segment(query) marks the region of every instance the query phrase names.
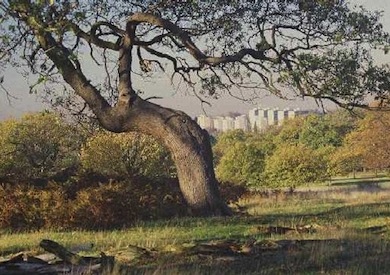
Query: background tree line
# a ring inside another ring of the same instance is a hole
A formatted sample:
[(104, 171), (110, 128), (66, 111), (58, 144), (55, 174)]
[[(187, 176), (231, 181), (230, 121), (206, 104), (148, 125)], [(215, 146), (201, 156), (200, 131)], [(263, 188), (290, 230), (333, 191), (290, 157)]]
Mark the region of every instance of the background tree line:
[(244, 132), (237, 130), (219, 135), (214, 147), (217, 177), (222, 181), (232, 182), (255, 188), (270, 188), (291, 187), (329, 180), (333, 176), (342, 176), (364, 170), (381, 170), (390, 168), (390, 156), (389, 114), (384, 112), (373, 112), (363, 111), (358, 114), (352, 114), (345, 110), (341, 110), (323, 115), (312, 114), (306, 117), (299, 117), (293, 120), (286, 121), (282, 126), (271, 127), (263, 133)]
[[(134, 132), (114, 134), (87, 124), (73, 124), (52, 112), (25, 115), (19, 120), (11, 119), (0, 123), (0, 220), (0, 228), (28, 229), (47, 228), (107, 228), (127, 226), (141, 220), (186, 214), (186, 204), (179, 190), (175, 166), (167, 149), (150, 136)], [(390, 168), (390, 126), (390, 114), (382, 112), (362, 112), (355, 116), (343, 110), (323, 115), (311, 115), (286, 121), (283, 125), (271, 127), (263, 132), (246, 132), (239, 130), (223, 133), (215, 137), (213, 149), (217, 176), (221, 183), (221, 190), (227, 202), (236, 200), (249, 189), (292, 187), (329, 180), (333, 176), (350, 174), (364, 169), (377, 170)]]
[[(295, 186), (308, 183), (323, 181), (337, 175), (343, 175), (364, 169), (386, 169), (390, 167), (390, 135), (389, 114), (385, 112), (362, 112), (353, 115), (343, 109), (323, 115), (314, 114), (286, 121), (283, 125), (269, 127), (265, 132), (247, 132), (236, 130), (217, 135), (214, 139), (213, 149), (217, 175), (220, 181), (260, 188)], [(167, 149), (150, 136), (134, 132), (116, 134), (85, 124), (78, 125), (68, 122), (54, 113), (44, 112), (27, 115), (18, 120), (12, 119), (0, 123), (0, 178), (2, 183), (25, 183), (39, 185), (44, 185), (51, 181), (61, 182), (67, 184), (78, 177), (94, 177), (104, 181), (118, 181), (128, 179), (157, 181), (176, 177), (175, 166)]]

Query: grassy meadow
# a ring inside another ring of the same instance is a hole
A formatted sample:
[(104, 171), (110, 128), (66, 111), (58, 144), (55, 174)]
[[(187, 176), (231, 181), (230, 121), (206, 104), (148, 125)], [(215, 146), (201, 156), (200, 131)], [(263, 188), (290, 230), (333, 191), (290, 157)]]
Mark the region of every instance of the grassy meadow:
[[(108, 255), (115, 256), (118, 263), (115, 273), (138, 274), (386, 274), (390, 269), (390, 180), (386, 178), (360, 178), (358, 179), (339, 179), (320, 186), (299, 188), (293, 192), (258, 192), (244, 197), (236, 204), (231, 206), (241, 214), (225, 218), (183, 218), (140, 223), (131, 228), (111, 231), (83, 231), (55, 232), (45, 231), (22, 233), (0, 232), (0, 257), (5, 258), (22, 251), (33, 255), (43, 253), (38, 244), (43, 239), (51, 239), (82, 255), (98, 255), (102, 251)], [(135, 252), (138, 247), (146, 249), (140, 254)]]

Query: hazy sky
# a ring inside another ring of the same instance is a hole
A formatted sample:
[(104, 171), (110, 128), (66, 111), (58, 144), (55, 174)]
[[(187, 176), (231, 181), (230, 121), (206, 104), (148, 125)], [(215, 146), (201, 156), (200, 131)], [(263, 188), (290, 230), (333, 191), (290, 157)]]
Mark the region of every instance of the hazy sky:
[[(3, 91), (0, 90), (0, 120), (10, 117), (17, 117), (26, 112), (40, 110), (45, 108), (38, 97), (28, 94), (28, 81), (11, 68), (5, 75), (4, 86), (18, 99), (12, 99), (10, 105)], [(276, 107), (283, 108), (287, 107), (294, 108), (300, 107), (302, 109), (313, 108), (317, 107), (313, 101), (304, 101), (300, 100), (290, 101), (281, 100), (273, 96), (266, 96), (251, 104), (242, 102), (227, 96), (218, 100), (210, 101), (212, 108), (204, 106), (207, 114), (213, 115), (231, 112), (246, 112), (255, 105), (259, 104), (264, 107)], [(162, 93), (160, 85), (153, 85), (152, 83), (143, 88), (149, 91), (147, 95), (155, 95), (164, 96), (164, 98), (155, 102), (161, 105), (182, 110), (193, 116), (204, 112), (198, 99), (193, 96), (186, 95), (181, 92), (175, 92), (173, 88), (167, 86)], [(390, 33), (390, 0), (350, 0), (351, 3), (364, 6), (370, 10), (380, 10), (384, 12), (382, 22), (386, 31)], [(388, 56), (386, 61), (390, 62), (390, 56)]]

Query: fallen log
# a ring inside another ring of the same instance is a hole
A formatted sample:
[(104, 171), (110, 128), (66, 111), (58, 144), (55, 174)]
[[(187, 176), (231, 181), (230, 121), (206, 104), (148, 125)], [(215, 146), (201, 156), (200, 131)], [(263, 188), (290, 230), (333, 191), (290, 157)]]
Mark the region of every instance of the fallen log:
[(45, 239), (41, 241), (39, 245), (45, 250), (55, 255), (65, 262), (74, 265), (85, 265), (87, 264), (85, 260), (80, 256), (69, 251), (64, 247), (59, 244), (58, 243), (51, 240), (49, 240)]
[(70, 274), (74, 275), (83, 274), (100, 274), (105, 273), (109, 274), (113, 269), (115, 264), (114, 257), (105, 255), (103, 252), (100, 257), (83, 257), (69, 251), (64, 247), (56, 242), (49, 240), (42, 240), (39, 245), (45, 250), (53, 254), (61, 260), (52, 263), (43, 259), (54, 259), (51, 257), (47, 257), (47, 254), (43, 255), (46, 257), (36, 257), (20, 253), (7, 260), (0, 263), (0, 274), (14, 275), (35, 274), (43, 275)]

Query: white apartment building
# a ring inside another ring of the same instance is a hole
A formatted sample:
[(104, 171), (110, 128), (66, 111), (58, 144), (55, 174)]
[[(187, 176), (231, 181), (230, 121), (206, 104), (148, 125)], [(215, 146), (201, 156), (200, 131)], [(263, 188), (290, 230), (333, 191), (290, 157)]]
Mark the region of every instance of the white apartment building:
[(234, 129), (241, 129), (245, 131), (246, 131), (250, 130), (250, 126), (249, 124), (248, 117), (245, 115), (241, 115), (237, 117), (236, 117), (234, 121)]
[(288, 111), (286, 110), (278, 110), (277, 113), (277, 123), (278, 125), (282, 125), (283, 121), (288, 118)]
[(281, 125), (285, 120), (295, 118), (298, 114), (308, 113), (306, 112), (302, 112), (298, 109), (291, 110), (287, 109), (281, 110), (274, 108), (274, 109), (257, 107), (253, 109), (249, 110), (248, 116), (244, 114), (235, 117), (225, 116), (226, 117), (218, 116), (213, 118), (203, 115), (197, 116), (197, 121), (201, 128), (208, 130), (220, 132), (224, 132), (235, 129), (241, 129), (245, 131), (261, 131), (265, 130), (268, 126), (275, 125)]
[(277, 124), (278, 119), (277, 114), (278, 116), (278, 110), (276, 109), (268, 109), (266, 110), (267, 114), (267, 119), (268, 125), (273, 125)]
[(298, 110), (299, 113), (299, 109), (294, 110), (287, 110), (287, 117), (288, 119), (292, 119), (296, 117), (297, 113)]
[(259, 107), (253, 109), (249, 111), (249, 118), (251, 129), (264, 130), (267, 126), (276, 125), (281, 125), (285, 120), (294, 118), (298, 115), (306, 112), (302, 112), (298, 109), (290, 110), (288, 109), (280, 110), (277, 108), (272, 109), (268, 108), (264, 109)]
[(231, 117), (224, 117), (224, 119), (222, 121), (222, 132), (227, 132), (225, 131), (233, 130), (234, 128), (235, 123), (235, 119)]
[(221, 132), (223, 131), (223, 123), (224, 117), (219, 116), (213, 119), (214, 126), (214, 130)]
[(201, 115), (197, 117), (197, 122), (202, 129), (210, 130), (214, 129), (214, 121), (213, 119), (209, 117), (204, 115)]

